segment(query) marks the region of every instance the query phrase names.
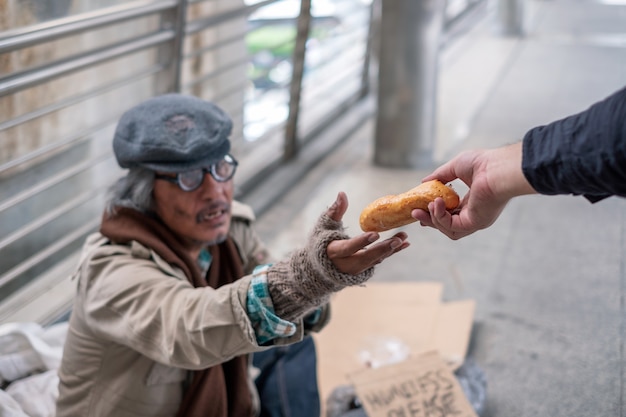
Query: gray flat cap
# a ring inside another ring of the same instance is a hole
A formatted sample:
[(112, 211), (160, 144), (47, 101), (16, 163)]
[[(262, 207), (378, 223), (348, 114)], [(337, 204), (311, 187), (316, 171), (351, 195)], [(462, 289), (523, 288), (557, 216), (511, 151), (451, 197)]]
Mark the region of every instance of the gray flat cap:
[(218, 161), (230, 151), (230, 142), (228, 138), (232, 129), (232, 121), (224, 111), (212, 103), (195, 97), (178, 94), (167, 94), (149, 99), (125, 112), (118, 122), (113, 141), (113, 149), (119, 165), (123, 168), (142, 167), (156, 171), (171, 172), (181, 172), (207, 166)]

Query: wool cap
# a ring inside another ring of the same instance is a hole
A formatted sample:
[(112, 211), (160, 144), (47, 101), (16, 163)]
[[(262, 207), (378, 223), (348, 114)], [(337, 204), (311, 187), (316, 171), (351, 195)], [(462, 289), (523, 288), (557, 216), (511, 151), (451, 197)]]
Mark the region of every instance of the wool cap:
[(126, 111), (119, 120), (113, 139), (113, 149), (119, 165), (123, 168), (141, 167), (156, 171), (177, 173), (208, 166), (222, 159), (230, 150), (229, 136), (232, 129), (232, 121), (227, 114), (213, 103), (191, 96), (179, 94), (166, 94), (149, 99)]

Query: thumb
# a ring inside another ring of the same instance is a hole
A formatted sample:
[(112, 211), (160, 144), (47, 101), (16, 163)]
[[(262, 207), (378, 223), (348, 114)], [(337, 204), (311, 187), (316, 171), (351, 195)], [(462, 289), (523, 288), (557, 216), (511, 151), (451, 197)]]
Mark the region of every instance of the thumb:
[(347, 195), (343, 192), (339, 192), (335, 201), (327, 210), (326, 214), (332, 219), (336, 221), (341, 221), (348, 207), (348, 202)]

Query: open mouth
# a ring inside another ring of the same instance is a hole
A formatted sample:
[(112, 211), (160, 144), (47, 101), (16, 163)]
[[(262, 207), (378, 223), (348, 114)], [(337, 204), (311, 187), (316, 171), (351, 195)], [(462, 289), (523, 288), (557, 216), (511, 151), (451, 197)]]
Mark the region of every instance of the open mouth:
[(197, 222), (211, 222), (216, 221), (222, 218), (228, 214), (229, 210), (227, 206), (219, 206), (217, 207), (212, 207), (208, 209), (200, 211), (197, 216)]

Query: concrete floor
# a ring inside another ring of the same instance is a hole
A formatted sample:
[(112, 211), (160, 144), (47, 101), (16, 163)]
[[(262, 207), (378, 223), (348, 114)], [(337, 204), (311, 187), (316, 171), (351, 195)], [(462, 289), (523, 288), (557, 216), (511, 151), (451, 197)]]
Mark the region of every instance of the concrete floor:
[[(626, 199), (611, 198), (593, 205), (582, 198), (570, 196), (530, 196), (513, 200), (493, 227), (456, 242), (435, 231), (414, 225), (404, 227), (413, 246), (377, 267), (376, 281), (436, 281), (444, 283), (444, 299), (476, 299), (477, 307), (470, 353), (488, 376), (488, 389), (485, 416), (527, 417), (626, 416), (626, 256)], [(494, 36), (487, 20), (449, 47), (442, 56), (439, 92), (437, 164), (465, 148), (497, 146), (519, 140), (528, 129), (584, 109), (626, 84), (626, 3), (554, 0), (533, 2), (528, 34), (520, 39)], [(358, 216), (365, 205), (382, 195), (401, 192), (418, 184), (429, 169), (389, 169), (372, 166), (374, 119), (369, 120), (259, 218), (258, 230), (278, 256), (302, 244), (319, 214), (333, 201), (338, 191), (346, 191), (351, 205), (344, 219), (350, 234), (359, 234)], [(463, 194), (462, 183), (454, 187)]]

